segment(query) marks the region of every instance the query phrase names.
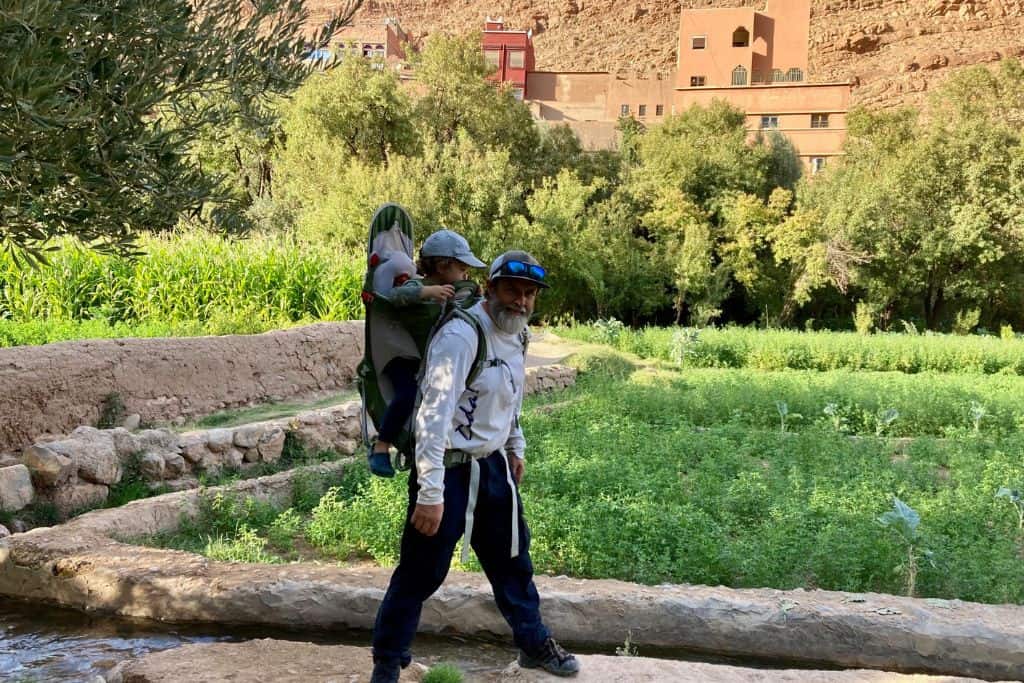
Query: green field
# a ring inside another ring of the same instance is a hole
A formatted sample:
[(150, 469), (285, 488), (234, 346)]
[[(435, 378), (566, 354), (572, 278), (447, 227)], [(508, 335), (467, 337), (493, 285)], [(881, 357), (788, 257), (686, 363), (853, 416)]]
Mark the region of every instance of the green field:
[[(663, 362), (642, 362), (610, 350), (583, 353), (572, 360), (582, 371), (578, 384), (567, 391), (529, 399), (524, 423), (530, 448), (523, 495), (533, 533), (533, 556), (538, 572), (650, 583), (679, 582), (746, 587), (814, 587), (837, 590), (907, 593), (912, 559), (916, 595), (1000, 603), (1024, 603), (1024, 538), (1016, 508), (998, 489), (1024, 486), (1024, 437), (1016, 398), (1024, 395), (1024, 377), (992, 375), (690, 369)], [(386, 565), (394, 562), (405, 503), (405, 476), (390, 480), (371, 478), (362, 466), (349, 471), (343, 484), (315, 502), (308, 491), (285, 513), (244, 502), (210, 502), (201, 521), (188, 525), (183, 534), (150, 542), (204, 552), (220, 559), (286, 561), (300, 557), (295, 548), (315, 548), (319, 558), (343, 561), (365, 557)], [(921, 515), (916, 537), (903, 536), (879, 521), (898, 498)]]
[(612, 319), (586, 325), (561, 326), (554, 330), (559, 336), (574, 340), (604, 344), (628, 353), (672, 362), (684, 367), (778, 370), (789, 369), (824, 371), (839, 370), (915, 373), (932, 372), (955, 374), (1024, 374), (1024, 340), (1007, 328), (1005, 338), (989, 335), (958, 335), (904, 333), (858, 334), (853, 332), (773, 330), (735, 327), (719, 328), (628, 328)]
[(28, 269), (8, 252), (0, 253), (0, 346), (30, 345), (87, 338), (177, 336), (254, 333), (322, 320), (349, 320), (363, 317), (363, 305), (359, 297), (364, 269), (361, 255), (341, 252), (327, 244), (304, 243), (286, 235), (253, 235), (244, 239), (228, 238), (193, 228), (162, 236), (143, 236), (139, 242), (140, 256), (133, 258), (106, 255), (84, 249), (69, 240), (59, 241), (45, 263)]

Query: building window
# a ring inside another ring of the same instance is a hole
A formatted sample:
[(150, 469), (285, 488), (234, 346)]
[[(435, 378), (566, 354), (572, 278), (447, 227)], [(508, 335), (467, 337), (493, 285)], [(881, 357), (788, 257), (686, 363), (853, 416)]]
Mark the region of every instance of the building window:
[(362, 56), (365, 58), (371, 58), (373, 55), (373, 46), (370, 44), (364, 44), (362, 47)]
[(737, 66), (732, 73), (732, 86), (742, 86), (747, 84), (747, 77), (748, 73), (746, 68), (742, 66)]
[(626, 117), (630, 115), (630, 108), (628, 104), (622, 104), (620, 108), (620, 116)]
[(500, 66), (500, 51), (498, 50), (489, 49), (484, 51), (485, 58), (488, 64), (496, 68)]
[(647, 112), (647, 107), (645, 104), (641, 104), (638, 108), (638, 113), (639, 117), (645, 117)]
[(772, 82), (785, 82), (785, 75), (781, 69), (773, 69), (771, 73), (772, 73)]
[(801, 69), (795, 68), (790, 68), (787, 73), (787, 80), (791, 82), (803, 82), (803, 73)]
[(705, 76), (691, 76), (690, 81), (690, 87), (701, 87), (705, 86), (706, 78)]
[(508, 64), (509, 68), (522, 69), (525, 65), (525, 51), (510, 51), (508, 54)]
[(746, 28), (741, 26), (734, 31), (732, 38), (732, 47), (749, 47), (749, 32)]
[(776, 115), (766, 115), (761, 117), (761, 122), (760, 129), (778, 129), (779, 125), (778, 116)]
[(829, 114), (811, 114), (811, 128), (829, 128)]
[(694, 50), (704, 50), (706, 47), (706, 36), (693, 36), (691, 39), (691, 48)]
[(812, 157), (810, 161), (811, 161), (811, 168), (812, 174), (816, 174), (820, 172), (825, 169), (826, 163), (826, 158), (822, 157)]
[(658, 104), (657, 106), (656, 104), (656, 116), (660, 117), (664, 115), (664, 107), (662, 104)]

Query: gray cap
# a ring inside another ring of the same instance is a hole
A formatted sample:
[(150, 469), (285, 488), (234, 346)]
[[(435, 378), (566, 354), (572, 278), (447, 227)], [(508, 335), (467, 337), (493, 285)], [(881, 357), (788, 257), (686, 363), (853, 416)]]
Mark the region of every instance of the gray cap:
[[(489, 279), (493, 280), (502, 278), (523, 280), (531, 282), (545, 289), (550, 286), (546, 281), (546, 271), (530, 253), (520, 250), (510, 250), (498, 256), (492, 263), (489, 269)], [(510, 262), (514, 262), (528, 266), (537, 266), (536, 271), (529, 268), (522, 268), (522, 272), (514, 274), (507, 272), (502, 272), (504, 266)]]
[(466, 239), (457, 233), (446, 228), (435, 232), (426, 238), (421, 247), (420, 254), (425, 257), (444, 257), (453, 258), (471, 267), (479, 268), (486, 266), (472, 252)]

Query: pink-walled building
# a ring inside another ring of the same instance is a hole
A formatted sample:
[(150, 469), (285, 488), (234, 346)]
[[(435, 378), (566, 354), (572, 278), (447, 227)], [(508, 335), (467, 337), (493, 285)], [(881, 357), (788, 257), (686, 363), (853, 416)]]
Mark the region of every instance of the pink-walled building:
[(496, 70), (492, 78), (498, 82), (510, 84), (513, 93), (520, 101), (529, 98), (528, 74), (535, 69), (535, 60), (531, 31), (513, 30), (506, 29), (503, 19), (487, 18), (482, 37), (483, 47), (485, 58)]
[(724, 99), (747, 113), (747, 128), (754, 134), (762, 130), (778, 130), (789, 138), (810, 170), (816, 172), (841, 153), (850, 98), (850, 85), (846, 83), (808, 83), (808, 43), (810, 20), (810, 0), (767, 0), (764, 13), (748, 8), (695, 9), (681, 11), (675, 90), (671, 104), (676, 112), (694, 105), (706, 105), (715, 99)]
[[(680, 19), (676, 73), (648, 78), (602, 72), (538, 72), (527, 68), (523, 94), (537, 120), (570, 124), (587, 147), (594, 149), (617, 145), (615, 126), (619, 116), (632, 116), (649, 125), (696, 104), (705, 106), (715, 99), (725, 100), (747, 113), (747, 126), (752, 136), (768, 128), (784, 133), (793, 143), (805, 164), (813, 173), (826, 165), (829, 159), (841, 154), (850, 97), (849, 83), (808, 83), (808, 44), (810, 20), (810, 0), (768, 0), (763, 13), (750, 8), (683, 9)], [(526, 36), (532, 59), (532, 45), (528, 32), (518, 32)], [(485, 51), (490, 44), (485, 30)], [(521, 83), (517, 72), (514, 87)], [(495, 77), (505, 79), (501, 70)]]

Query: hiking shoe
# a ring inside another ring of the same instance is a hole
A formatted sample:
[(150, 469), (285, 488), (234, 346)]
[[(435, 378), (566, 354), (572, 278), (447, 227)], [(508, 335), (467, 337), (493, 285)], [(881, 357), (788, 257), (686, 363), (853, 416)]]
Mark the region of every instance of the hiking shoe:
[(399, 664), (380, 662), (374, 664), (370, 683), (398, 683), (400, 675), (401, 668)]
[(530, 669), (540, 668), (556, 676), (573, 676), (578, 673), (580, 667), (577, 659), (561, 647), (554, 639), (549, 637), (537, 652), (529, 654), (521, 650), (518, 657), (518, 663), (520, 667)]
[(392, 465), (390, 452), (376, 453), (371, 450), (367, 457), (370, 471), (375, 475), (387, 478), (391, 478), (395, 476), (395, 471)]

